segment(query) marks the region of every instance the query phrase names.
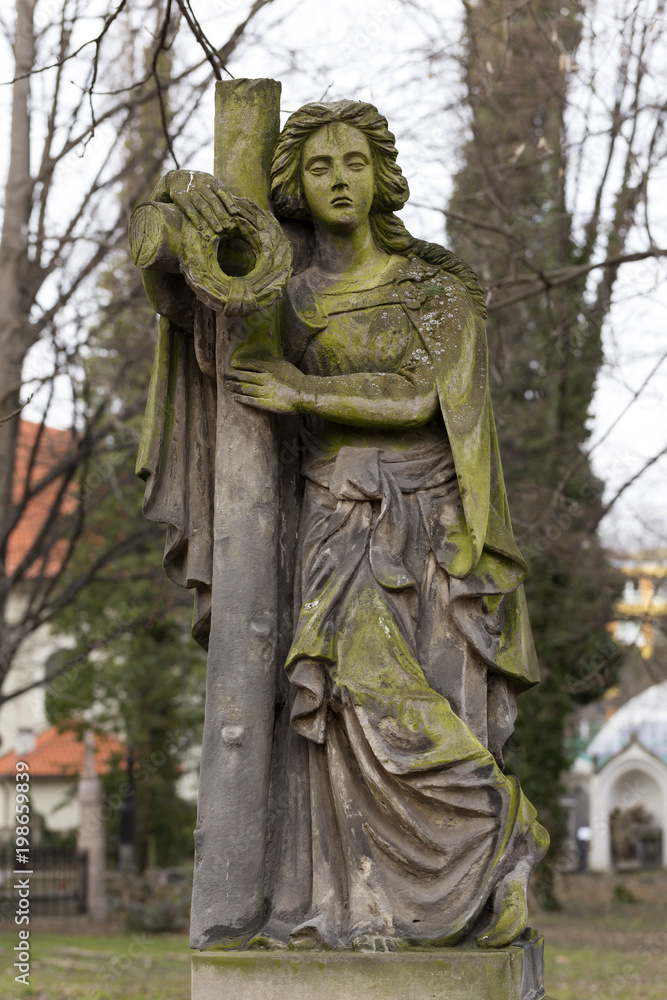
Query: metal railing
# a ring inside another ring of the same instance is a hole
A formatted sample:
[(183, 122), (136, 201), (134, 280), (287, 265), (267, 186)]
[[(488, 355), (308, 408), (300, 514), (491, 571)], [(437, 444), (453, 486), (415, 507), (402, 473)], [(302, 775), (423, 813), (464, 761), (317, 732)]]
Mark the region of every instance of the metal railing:
[(34, 916), (70, 916), (86, 912), (86, 893), (87, 853), (74, 848), (31, 847), (29, 857), (30, 875), (14, 873), (23, 866), (16, 864), (15, 850), (11, 844), (0, 846), (0, 912), (7, 913), (16, 899), (17, 891), (14, 887), (18, 879), (29, 877), (30, 899), (30, 913)]

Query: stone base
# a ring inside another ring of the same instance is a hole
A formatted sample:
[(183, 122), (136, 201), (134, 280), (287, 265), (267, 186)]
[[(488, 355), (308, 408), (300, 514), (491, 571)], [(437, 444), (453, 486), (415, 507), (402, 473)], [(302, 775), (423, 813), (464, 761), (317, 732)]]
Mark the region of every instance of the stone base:
[(249, 951), (192, 953), (192, 1000), (541, 1000), (545, 999), (544, 984), (543, 939), (533, 932), (530, 940), (505, 949), (493, 950), (466, 948), (407, 950), (396, 953), (368, 953), (348, 951)]

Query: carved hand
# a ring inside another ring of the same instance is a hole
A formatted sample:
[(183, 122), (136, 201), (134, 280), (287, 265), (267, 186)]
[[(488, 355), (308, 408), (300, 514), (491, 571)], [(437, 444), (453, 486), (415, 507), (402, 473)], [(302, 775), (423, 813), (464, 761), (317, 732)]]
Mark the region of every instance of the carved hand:
[(273, 361), (264, 360), (256, 367), (248, 363), (244, 369), (234, 369), (225, 379), (228, 388), (236, 394), (238, 401), (247, 405), (280, 413), (300, 412), (300, 393), (307, 377), (289, 362), (277, 360)]
[(176, 170), (168, 173), (163, 182), (170, 200), (182, 211), (196, 228), (203, 228), (209, 235), (230, 227), (230, 217), (237, 211), (229, 194), (215, 177), (204, 172), (184, 170)]
[(256, 364), (244, 363), (244, 369), (236, 369), (226, 378), (228, 387), (238, 395), (239, 401), (249, 405), (282, 413), (297, 412), (318, 415), (337, 422), (360, 427), (391, 427), (406, 428), (420, 426), (432, 420), (439, 408), (437, 393), (433, 380), (429, 377), (410, 380), (402, 375), (383, 373), (362, 373), (331, 377), (307, 376), (289, 362), (263, 359)]

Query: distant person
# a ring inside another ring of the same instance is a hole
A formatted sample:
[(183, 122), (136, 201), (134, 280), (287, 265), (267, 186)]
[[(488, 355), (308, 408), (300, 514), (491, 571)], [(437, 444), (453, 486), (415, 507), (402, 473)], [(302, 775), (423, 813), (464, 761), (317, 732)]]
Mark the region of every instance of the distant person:
[(576, 835), (578, 863), (577, 872), (581, 873), (587, 870), (589, 847), (592, 836), (592, 831), (590, 826), (584, 825), (578, 828)]

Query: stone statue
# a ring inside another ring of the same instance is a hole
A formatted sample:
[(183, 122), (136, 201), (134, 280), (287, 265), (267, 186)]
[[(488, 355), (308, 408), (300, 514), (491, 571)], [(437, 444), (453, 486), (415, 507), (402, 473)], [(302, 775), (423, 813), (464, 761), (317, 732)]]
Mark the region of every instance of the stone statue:
[(488, 386), (484, 295), (470, 267), (444, 248), (412, 237), (395, 214), (409, 197), (388, 123), (371, 104), (352, 101), (308, 104), (290, 116), (279, 137), (273, 81), (232, 81), (250, 86), (263, 111), (237, 88), (219, 110), (215, 175), (173, 170), (133, 217), (131, 243), (151, 300), (163, 318), (139, 463), (146, 485), (145, 516), (169, 525), (164, 566), (174, 580), (196, 590), (194, 634), (209, 650), (209, 674), (195, 861), (193, 947), (246, 943), (256, 934), (282, 945), (391, 950), (403, 942), (504, 948), (526, 931), (526, 885), (549, 840), (515, 779), (502, 773), (502, 748), (513, 728), (516, 695), (539, 680), (522, 585), (528, 570), (512, 535)]

